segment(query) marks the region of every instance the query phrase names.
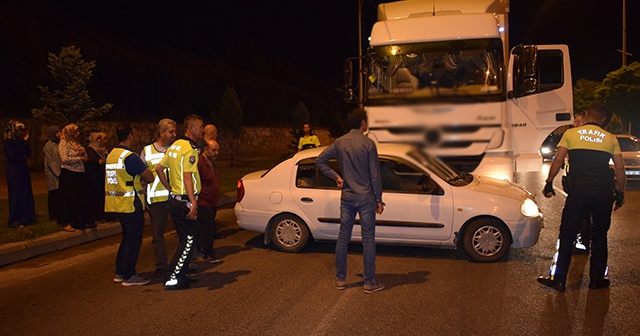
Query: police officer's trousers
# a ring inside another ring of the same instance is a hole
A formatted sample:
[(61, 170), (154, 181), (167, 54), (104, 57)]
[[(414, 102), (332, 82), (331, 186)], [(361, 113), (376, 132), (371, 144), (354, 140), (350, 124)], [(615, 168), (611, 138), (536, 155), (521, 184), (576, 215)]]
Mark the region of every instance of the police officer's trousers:
[(190, 257), (191, 252), (195, 247), (195, 241), (197, 230), (197, 221), (186, 218), (187, 212), (186, 202), (182, 202), (171, 198), (170, 203), (170, 214), (174, 224), (178, 237), (178, 245), (168, 270), (170, 273), (169, 280), (173, 279), (182, 282), (189, 281), (187, 278), (187, 274), (189, 269)]
[(557, 263), (553, 277), (554, 281), (565, 284), (571, 259), (574, 240), (583, 223), (591, 214), (591, 238), (590, 281), (599, 280), (604, 278), (607, 265), (608, 252), (607, 241), (607, 233), (610, 226), (613, 201), (613, 182), (607, 178), (587, 180), (573, 181), (573, 187), (568, 196), (562, 214), (559, 237), (560, 243)]

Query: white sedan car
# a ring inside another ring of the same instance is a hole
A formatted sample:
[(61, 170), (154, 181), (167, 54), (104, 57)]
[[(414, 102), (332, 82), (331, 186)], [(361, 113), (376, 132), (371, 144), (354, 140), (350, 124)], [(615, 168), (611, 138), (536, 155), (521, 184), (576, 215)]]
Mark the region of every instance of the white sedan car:
[[(542, 225), (542, 215), (532, 195), (523, 188), (511, 182), (456, 172), (439, 160), (408, 145), (377, 144), (383, 184), (383, 201), (386, 205), (383, 214), (376, 216), (376, 240), (377, 244), (402, 245), (415, 245), (446, 248), (462, 248), (473, 261), (493, 262), (506, 255), (510, 247), (521, 248), (533, 246), (538, 241)], [(235, 209), (238, 225), (243, 229), (265, 233), (265, 244), (272, 242), (278, 250), (289, 252), (300, 252), (310, 238), (320, 241), (337, 241), (340, 222), (340, 189), (319, 171), (314, 162), (324, 147), (299, 152), (269, 170), (258, 171), (246, 175), (238, 183), (238, 196)], [(357, 222), (353, 229), (352, 240), (361, 241), (360, 227)], [(339, 173), (337, 161), (333, 160), (328, 163)]]

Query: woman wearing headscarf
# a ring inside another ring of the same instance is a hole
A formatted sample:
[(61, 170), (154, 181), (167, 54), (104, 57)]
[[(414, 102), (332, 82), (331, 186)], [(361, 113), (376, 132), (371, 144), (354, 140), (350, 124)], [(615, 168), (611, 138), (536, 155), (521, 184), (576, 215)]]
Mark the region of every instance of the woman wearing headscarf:
[(6, 172), (9, 202), (9, 215), (8, 226), (12, 228), (19, 228), (36, 222), (35, 209), (29, 168), (26, 160), (31, 153), (30, 147), (28, 142), (29, 134), (24, 123), (17, 120), (10, 120), (5, 129), (4, 135), (3, 148), (6, 159)]
[(44, 160), (44, 173), (49, 193), (48, 194), (48, 207), (49, 219), (56, 220), (60, 202), (59, 201), (59, 182), (61, 171), (61, 161), (58, 149), (58, 145), (60, 141), (60, 126), (49, 126), (44, 133), (47, 135), (48, 139), (43, 148)]
[(78, 141), (80, 133), (78, 126), (74, 124), (70, 124), (62, 128), (60, 142), (58, 147), (61, 160), (61, 171), (59, 188), (60, 200), (60, 204), (57, 221), (60, 226), (66, 231), (73, 231), (76, 229), (83, 229), (91, 224), (87, 220), (86, 215), (87, 211), (84, 202), (86, 198), (84, 180), (85, 168), (84, 163), (88, 161), (87, 155), (85, 149)]
[(96, 131), (89, 134), (89, 145), (87, 148), (87, 154), (88, 160), (85, 164), (87, 187), (86, 193), (88, 203), (87, 207), (88, 211), (88, 223), (97, 223), (105, 221), (104, 203), (105, 199), (105, 165), (107, 152), (106, 145), (106, 133)]

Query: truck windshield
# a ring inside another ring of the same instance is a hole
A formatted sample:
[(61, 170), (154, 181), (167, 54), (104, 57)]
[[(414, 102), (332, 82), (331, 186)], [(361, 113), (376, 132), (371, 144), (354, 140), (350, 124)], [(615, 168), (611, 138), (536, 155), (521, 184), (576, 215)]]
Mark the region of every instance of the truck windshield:
[(370, 54), (370, 62), (367, 69), (366, 92), (368, 100), (408, 98), (416, 99), (449, 96), (466, 96), (477, 97), (502, 95), (503, 89), (503, 69), (501, 39), (475, 39), (438, 42), (392, 45), (373, 47)]

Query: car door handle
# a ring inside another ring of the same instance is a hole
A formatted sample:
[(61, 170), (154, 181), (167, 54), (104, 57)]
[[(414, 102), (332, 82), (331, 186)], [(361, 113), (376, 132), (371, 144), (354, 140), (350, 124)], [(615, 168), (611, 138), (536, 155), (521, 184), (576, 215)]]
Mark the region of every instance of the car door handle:
[(313, 202), (313, 199), (309, 197), (304, 197), (300, 199), (302, 200), (300, 201), (307, 203)]

